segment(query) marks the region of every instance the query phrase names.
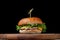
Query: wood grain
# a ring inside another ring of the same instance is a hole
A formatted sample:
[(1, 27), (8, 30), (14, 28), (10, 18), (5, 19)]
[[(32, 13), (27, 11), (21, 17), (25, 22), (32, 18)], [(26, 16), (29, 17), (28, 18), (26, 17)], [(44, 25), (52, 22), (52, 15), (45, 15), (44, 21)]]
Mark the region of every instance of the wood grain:
[(60, 39), (60, 34), (0, 34), (0, 38), (12, 39), (11, 40), (13, 39), (18, 40), (49, 40)]

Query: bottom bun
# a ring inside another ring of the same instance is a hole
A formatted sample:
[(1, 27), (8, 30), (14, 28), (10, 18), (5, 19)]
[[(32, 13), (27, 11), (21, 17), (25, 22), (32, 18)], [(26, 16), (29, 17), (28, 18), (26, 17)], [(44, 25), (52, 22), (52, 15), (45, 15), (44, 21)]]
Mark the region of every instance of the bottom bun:
[(20, 30), (19, 33), (41, 33), (43, 31), (39, 30)]

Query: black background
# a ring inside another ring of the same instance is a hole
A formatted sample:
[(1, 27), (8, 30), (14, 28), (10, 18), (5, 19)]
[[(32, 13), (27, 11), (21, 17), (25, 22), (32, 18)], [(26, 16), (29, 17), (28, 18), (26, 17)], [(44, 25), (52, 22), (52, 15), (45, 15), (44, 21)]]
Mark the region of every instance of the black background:
[[(19, 20), (23, 18), (29, 17), (28, 12), (31, 8), (35, 8), (34, 9), (32, 13), (32, 16), (41, 18), (44, 23), (45, 21), (47, 28), (46, 34), (47, 33), (60, 33), (59, 29), (60, 30), (59, 26), (60, 28), (59, 24), (60, 26), (59, 22), (60, 24), (59, 19), (60, 19), (59, 16), (60, 18), (59, 11), (59, 5), (57, 4), (60, 4), (56, 1), (52, 1), (44, 0), (45, 1), (41, 0), (16, 0), (16, 4), (13, 2), (13, 4), (9, 3), (11, 2), (3, 3), (2, 8), (2, 10), (1, 15), (2, 13), (1, 18), (1, 23), (0, 21), (1, 25), (0, 31), (1, 29), (0, 33), (18, 33), (18, 31), (16, 31), (16, 26)], [(15, 5), (14, 7), (14, 3)]]

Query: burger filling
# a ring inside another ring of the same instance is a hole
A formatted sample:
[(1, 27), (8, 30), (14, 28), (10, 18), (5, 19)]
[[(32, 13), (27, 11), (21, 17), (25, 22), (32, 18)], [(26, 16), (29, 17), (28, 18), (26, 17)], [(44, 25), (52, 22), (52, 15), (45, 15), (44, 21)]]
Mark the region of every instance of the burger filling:
[(31, 24), (19, 25), (21, 26), (16, 25), (16, 27), (17, 31), (21, 31), (21, 32), (25, 31), (26, 33), (26, 29), (29, 33), (31, 31), (35, 31), (40, 32), (38, 31), (46, 32), (46, 27), (45, 23), (41, 24)]

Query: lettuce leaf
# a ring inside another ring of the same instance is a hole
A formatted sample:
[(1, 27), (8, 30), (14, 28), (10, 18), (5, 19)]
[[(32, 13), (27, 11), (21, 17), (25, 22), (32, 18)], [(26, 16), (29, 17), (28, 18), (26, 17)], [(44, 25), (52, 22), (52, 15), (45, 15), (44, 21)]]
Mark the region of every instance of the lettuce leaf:
[(16, 29), (18, 32), (21, 28), (21, 26), (16, 25)]
[(45, 23), (41, 24), (27, 24), (20, 26), (16, 25), (16, 29), (18, 32), (21, 28), (22, 27), (27, 27), (31, 28), (35, 27), (42, 28), (44, 30), (41, 32), (46, 32), (47, 27), (46, 27)]

